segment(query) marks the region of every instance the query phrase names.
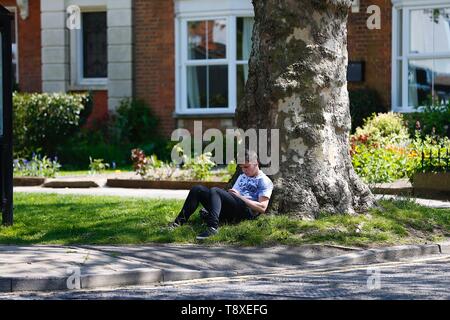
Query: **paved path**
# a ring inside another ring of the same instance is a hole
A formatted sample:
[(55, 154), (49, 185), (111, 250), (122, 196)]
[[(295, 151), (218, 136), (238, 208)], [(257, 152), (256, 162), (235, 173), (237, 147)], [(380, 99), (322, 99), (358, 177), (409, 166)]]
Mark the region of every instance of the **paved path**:
[(103, 290), (86, 291), (33, 293), (29, 292), (0, 294), (0, 299), (134, 299), (144, 299), (159, 300), (163, 299), (192, 300), (215, 299), (227, 300), (240, 299), (244, 300), (317, 299), (450, 299), (450, 255), (435, 257), (426, 257), (399, 262), (355, 267), (348, 267), (332, 270), (310, 270), (287, 274), (283, 272), (267, 275), (221, 279), (207, 279), (167, 284)]
[(69, 267), (80, 267), (83, 274), (97, 274), (146, 268), (153, 269), (178, 269), (201, 270), (242, 271), (261, 270), (267, 268), (285, 268), (303, 264), (307, 261), (331, 257), (359, 250), (355, 249), (317, 245), (297, 247), (280, 246), (263, 248), (259, 247), (245, 247), (186, 245), (159, 245), (137, 246), (54, 246), (38, 245), (34, 246), (0, 246), (0, 277), (26, 277), (65, 276)]
[(63, 189), (57, 189), (38, 187), (14, 187), (14, 192), (23, 193), (41, 193), (52, 194), (75, 195), (104, 196), (110, 196), (131, 197), (157, 199), (174, 199), (183, 200), (187, 197), (189, 190), (174, 190), (152, 189), (139, 189), (117, 188), (106, 188), (108, 187), (101, 188), (79, 189), (71, 189), (67, 188)]

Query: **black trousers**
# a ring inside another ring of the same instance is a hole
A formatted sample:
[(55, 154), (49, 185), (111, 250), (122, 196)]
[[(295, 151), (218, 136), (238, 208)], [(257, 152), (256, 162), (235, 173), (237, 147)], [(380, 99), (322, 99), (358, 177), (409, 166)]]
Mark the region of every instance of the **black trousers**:
[(210, 213), (206, 221), (209, 227), (218, 228), (219, 222), (236, 222), (248, 219), (255, 219), (257, 216), (252, 213), (243, 200), (225, 190), (215, 187), (210, 189), (201, 185), (196, 185), (191, 189), (180, 213), (176, 219), (177, 222), (181, 224), (185, 223), (196, 210), (200, 204)]

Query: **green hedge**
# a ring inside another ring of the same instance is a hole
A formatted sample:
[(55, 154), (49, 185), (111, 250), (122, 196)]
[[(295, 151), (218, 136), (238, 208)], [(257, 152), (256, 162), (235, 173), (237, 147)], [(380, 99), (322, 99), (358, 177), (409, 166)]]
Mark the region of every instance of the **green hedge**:
[(54, 155), (58, 146), (65, 142), (72, 135), (78, 130), (83, 121), (86, 117), (89, 110), (86, 106), (90, 101), (88, 94), (61, 94), (35, 93), (31, 94), (14, 92), (13, 97), (13, 121), (14, 147), (15, 157), (28, 157), (34, 152), (46, 155)]

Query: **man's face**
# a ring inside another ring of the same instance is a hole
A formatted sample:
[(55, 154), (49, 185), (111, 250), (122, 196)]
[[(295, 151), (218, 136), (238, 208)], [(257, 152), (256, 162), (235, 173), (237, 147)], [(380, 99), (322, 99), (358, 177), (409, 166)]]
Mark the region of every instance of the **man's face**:
[(239, 165), (243, 173), (248, 176), (252, 177), (256, 175), (259, 171), (259, 168), (257, 163), (250, 162), (246, 162), (246, 163)]

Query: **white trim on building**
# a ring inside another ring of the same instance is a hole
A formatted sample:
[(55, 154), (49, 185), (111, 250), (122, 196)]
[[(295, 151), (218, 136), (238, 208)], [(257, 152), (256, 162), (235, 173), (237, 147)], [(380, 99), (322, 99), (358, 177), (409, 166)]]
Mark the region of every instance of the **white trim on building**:
[[(237, 60), (236, 36), (237, 30), (236, 24), (237, 18), (244, 17), (254, 17), (254, 11), (251, 0), (225, 0), (214, 2), (207, 0), (174, 0), (175, 10), (175, 47), (176, 57), (175, 61), (176, 97), (176, 114), (181, 115), (212, 115), (225, 114), (234, 115), (237, 104), (237, 65), (247, 65), (249, 61)], [(207, 108), (188, 108), (187, 77), (187, 68), (190, 66), (203, 66), (222, 65), (228, 65), (228, 105), (223, 107)], [(222, 59), (204, 60), (188, 60), (188, 21), (196, 21), (213, 20), (215, 19), (224, 19), (226, 22), (226, 58)]]
[[(392, 110), (396, 112), (413, 112), (417, 110), (409, 100), (412, 100), (411, 95), (410, 81), (411, 73), (409, 69), (409, 65), (411, 60), (424, 64), (426, 60), (434, 62), (443, 59), (450, 59), (450, 23), (443, 26), (445, 32), (447, 32), (447, 38), (440, 41), (441, 48), (443, 44), (449, 49), (436, 52), (429, 52), (423, 49), (424, 52), (411, 51), (411, 27), (412, 23), (411, 11), (423, 9), (433, 9), (450, 8), (450, 0), (392, 0), (393, 5), (392, 12)], [(416, 26), (424, 21), (416, 20), (414, 21), (416, 29), (426, 29), (424, 28)], [(428, 34), (424, 39), (435, 36)], [(434, 82), (432, 82), (432, 90), (434, 93)], [(422, 48), (426, 48), (425, 44), (421, 44)], [(418, 34), (413, 34), (417, 38)], [(434, 75), (430, 76), (434, 79)]]
[[(133, 0), (41, 0), (42, 50), (42, 76), (44, 92), (64, 92), (76, 90), (108, 90), (108, 108), (111, 112), (116, 109), (123, 98), (132, 97), (133, 93), (133, 38), (132, 33), (133, 23), (132, 19)], [(66, 25), (67, 15), (66, 10), (71, 5), (78, 5), (82, 12), (93, 11), (105, 11), (107, 15), (107, 33), (108, 45), (107, 49), (108, 63), (108, 77), (101, 79), (85, 79), (81, 76), (83, 63), (82, 58), (82, 34), (80, 30), (69, 30)]]

